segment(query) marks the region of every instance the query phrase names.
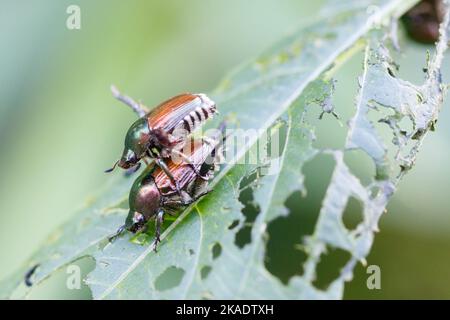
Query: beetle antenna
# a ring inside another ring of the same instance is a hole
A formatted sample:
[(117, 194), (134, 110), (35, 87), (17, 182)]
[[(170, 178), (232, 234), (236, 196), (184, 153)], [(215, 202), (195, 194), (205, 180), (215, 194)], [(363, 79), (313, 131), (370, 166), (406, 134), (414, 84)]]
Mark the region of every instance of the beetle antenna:
[(113, 166), (113, 167), (104, 171), (105, 173), (109, 173), (113, 171), (115, 169), (119, 162), (119, 160), (117, 160)]
[(148, 111), (142, 104), (138, 103), (132, 98), (126, 95), (121, 94), (117, 87), (113, 85), (111, 85), (111, 91), (114, 97), (118, 100), (129, 106), (139, 117), (142, 117), (149, 112)]

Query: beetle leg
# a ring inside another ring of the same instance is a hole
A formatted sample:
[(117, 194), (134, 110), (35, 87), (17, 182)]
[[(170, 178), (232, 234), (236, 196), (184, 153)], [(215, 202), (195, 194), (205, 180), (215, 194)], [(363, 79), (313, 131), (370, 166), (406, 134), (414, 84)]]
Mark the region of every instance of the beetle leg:
[(135, 166), (131, 168), (126, 170), (125, 172), (125, 176), (128, 177), (132, 175), (140, 169), (141, 165), (141, 163), (140, 162), (135, 165)]
[(185, 206), (189, 205), (193, 203), (210, 192), (210, 190), (207, 190), (200, 193), (199, 193), (193, 197), (187, 194), (185, 196), (182, 200), (170, 200), (163, 202), (164, 206), (175, 206), (173, 207)]
[(139, 117), (142, 117), (146, 115), (146, 114), (150, 111), (141, 104), (136, 102), (135, 100), (128, 96), (124, 95), (122, 95), (118, 89), (113, 84), (111, 87), (111, 91), (114, 97), (118, 100), (124, 103), (130, 107), (134, 112), (138, 114)]
[(207, 190), (205, 191), (204, 191), (196, 195), (195, 196), (193, 199), (193, 201), (196, 201), (209, 193), (212, 190)]
[(181, 199), (181, 203), (186, 206), (191, 204), (200, 198), (203, 195), (195, 196), (197, 195), (191, 196), (191, 194), (190, 193), (182, 191), (183, 193), (183, 195)]
[(188, 193), (184, 191), (182, 191), (182, 194), (181, 201), (183, 205), (188, 205), (194, 202), (194, 200), (189, 193)]
[(163, 210), (159, 210), (155, 218), (155, 238), (153, 246), (155, 247), (153, 249), (156, 253), (157, 251), (157, 244), (161, 242), (160, 237), (160, 232), (161, 226), (164, 221), (164, 212)]
[[(180, 196), (180, 198), (176, 197), (175, 198), (171, 196), (169, 197), (164, 197), (161, 202), (161, 207), (168, 208), (170, 208), (176, 211), (179, 207), (184, 205), (183, 198), (183, 196)], [(165, 214), (166, 213), (167, 213), (173, 216), (174, 215), (177, 213), (171, 213), (170, 210), (166, 210)]]
[(112, 242), (118, 237), (122, 234), (125, 229), (125, 225), (123, 225), (119, 227), (115, 234), (114, 234), (107, 239), (109, 240), (107, 241)]
[(199, 171), (186, 155), (178, 150), (173, 149), (172, 152), (176, 154), (182, 158), (188, 165), (190, 165), (196, 175), (200, 178), (206, 181), (208, 181), (210, 177), (201, 175), (200, 171)]
[(168, 202), (167, 206), (164, 207), (167, 209), (169, 209), (174, 212), (170, 213), (167, 214), (169, 214), (173, 217), (174, 217), (178, 214), (175, 212), (178, 212), (180, 208), (181, 206), (181, 208), (185, 206), (182, 202), (178, 201), (170, 201), (172, 202)]
[[(178, 200), (170, 200), (172, 201), (167, 201), (163, 204), (167, 206), (175, 207), (175, 208), (180, 206), (187, 205), (185, 202)], [(190, 203), (192, 203), (191, 201)]]
[(163, 159), (156, 158), (155, 161), (157, 165), (161, 168), (175, 186), (176, 191), (182, 198), (181, 189), (178, 182), (174, 177), (168, 168), (166, 164)]

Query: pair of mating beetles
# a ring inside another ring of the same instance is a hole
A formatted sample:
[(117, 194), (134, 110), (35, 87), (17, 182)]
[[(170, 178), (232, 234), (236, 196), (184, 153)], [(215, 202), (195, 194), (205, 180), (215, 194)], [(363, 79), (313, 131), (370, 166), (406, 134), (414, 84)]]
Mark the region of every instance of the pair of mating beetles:
[(148, 164), (147, 159), (154, 161), (134, 182), (129, 195), (129, 204), (130, 210), (125, 222), (110, 239), (112, 241), (126, 230), (136, 233), (145, 230), (149, 220), (154, 219), (156, 227), (154, 245), (155, 252), (160, 239), (161, 227), (165, 213), (174, 214), (181, 208), (192, 203), (207, 193), (207, 184), (213, 175), (222, 142), (223, 124), (219, 134), (212, 137), (196, 139), (191, 138), (191, 133), (202, 125), (217, 112), (216, 104), (204, 94), (193, 94), (187, 93), (176, 96), (162, 103), (150, 111), (129, 97), (121, 94), (116, 88), (112, 87), (113, 96), (130, 107), (138, 114), (139, 118), (129, 129), (126, 135), (124, 150), (121, 159), (116, 162), (113, 167), (105, 172), (111, 172), (117, 166), (132, 172), (139, 170), (141, 160)]

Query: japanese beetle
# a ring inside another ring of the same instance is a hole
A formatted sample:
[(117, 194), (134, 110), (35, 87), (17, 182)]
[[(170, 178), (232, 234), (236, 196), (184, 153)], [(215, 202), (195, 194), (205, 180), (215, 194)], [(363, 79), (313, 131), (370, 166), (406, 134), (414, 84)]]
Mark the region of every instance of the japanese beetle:
[[(140, 160), (147, 158), (154, 159), (156, 163), (167, 175), (171, 180), (179, 191), (178, 181), (173, 177), (164, 160), (171, 157), (174, 154), (178, 155), (188, 162), (188, 158), (180, 151), (189, 135), (217, 112), (216, 105), (213, 101), (204, 94), (197, 94), (185, 93), (174, 97), (162, 103), (150, 111), (129, 97), (121, 94), (113, 85), (111, 89), (115, 97), (129, 106), (138, 114), (140, 118), (132, 124), (127, 133), (125, 138), (124, 149), (121, 157), (112, 168), (105, 172), (110, 172), (114, 169), (116, 165), (124, 169), (138, 169)], [(195, 166), (191, 166), (197, 174)]]
[[(184, 153), (190, 162), (183, 160), (176, 162), (171, 159), (167, 162), (167, 168), (173, 177), (179, 182), (180, 192), (176, 190), (170, 180), (161, 168), (155, 165), (147, 169), (137, 178), (132, 187), (129, 196), (129, 204), (130, 210), (125, 222), (110, 239), (111, 242), (125, 230), (135, 233), (145, 230), (149, 220), (154, 219), (156, 226), (154, 245), (155, 252), (157, 245), (160, 241), (160, 230), (166, 213), (174, 216), (182, 208), (194, 202), (204, 195), (208, 193), (207, 187), (208, 183), (212, 176), (217, 165), (217, 160), (220, 155), (222, 140), (217, 137), (212, 139), (202, 138), (204, 139), (190, 140), (190, 143), (185, 145)], [(197, 175), (193, 167), (199, 171), (201, 177)]]
[(443, 0), (423, 0), (403, 15), (402, 20), (409, 36), (416, 41), (422, 43), (431, 44), (437, 41), (439, 37), (439, 26), (443, 19), (445, 10)]

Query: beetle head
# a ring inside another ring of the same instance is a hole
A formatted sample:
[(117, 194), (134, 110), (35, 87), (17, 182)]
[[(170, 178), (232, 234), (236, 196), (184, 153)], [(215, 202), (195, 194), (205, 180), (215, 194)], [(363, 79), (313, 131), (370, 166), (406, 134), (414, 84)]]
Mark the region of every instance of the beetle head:
[(128, 149), (126, 148), (121, 158), (118, 162), (117, 165), (122, 168), (125, 169), (129, 169), (135, 166), (136, 166), (140, 159), (132, 149)]
[(148, 123), (146, 118), (141, 118), (134, 122), (128, 131), (125, 138), (124, 149), (123, 153), (118, 165), (123, 168), (127, 169), (134, 166), (139, 162), (141, 158), (145, 156), (147, 149), (149, 145), (151, 135), (149, 130)]
[(150, 132), (146, 118), (141, 118), (134, 122), (129, 129), (126, 135), (124, 145), (124, 149), (120, 160), (117, 161), (111, 169), (106, 170), (106, 172), (112, 172), (117, 165), (124, 169), (128, 169), (136, 166), (139, 162), (145, 155), (150, 142), (151, 137)]
[(137, 212), (134, 212), (130, 210), (130, 211), (126, 220), (125, 227), (130, 231), (134, 233), (136, 233), (144, 229), (146, 223), (145, 218), (143, 215)]

